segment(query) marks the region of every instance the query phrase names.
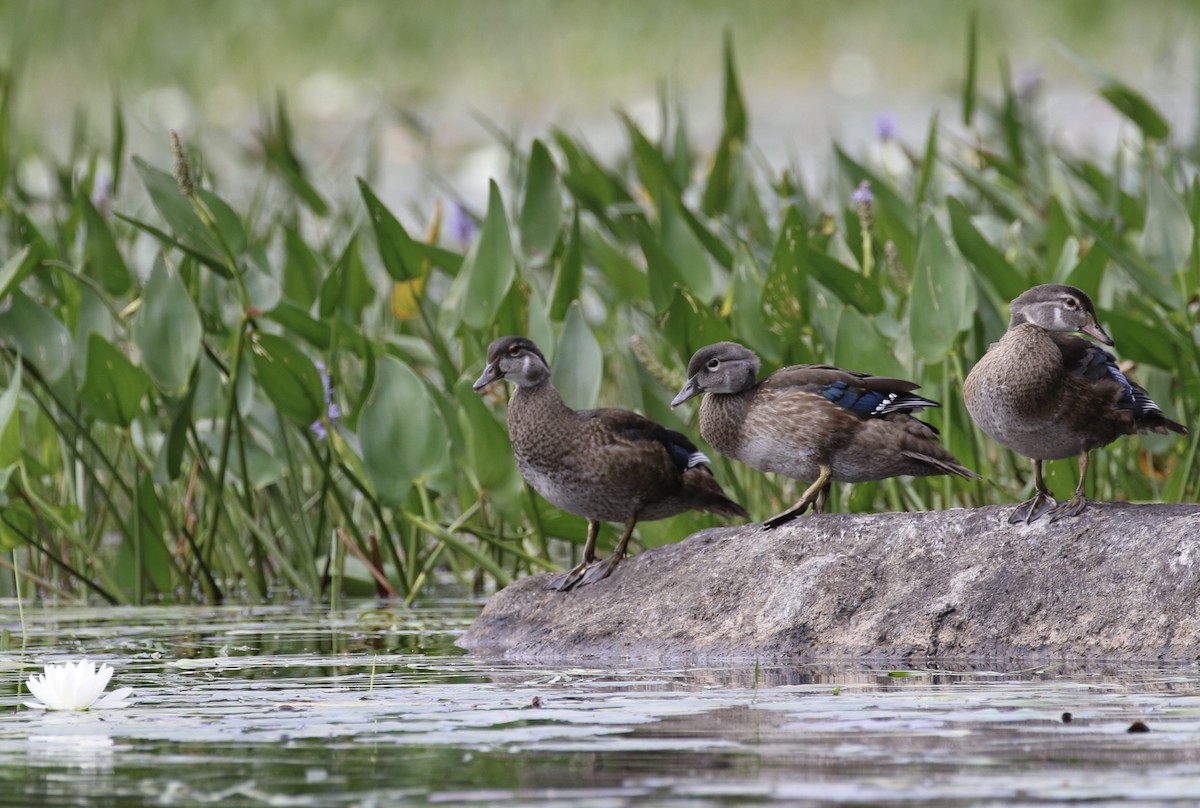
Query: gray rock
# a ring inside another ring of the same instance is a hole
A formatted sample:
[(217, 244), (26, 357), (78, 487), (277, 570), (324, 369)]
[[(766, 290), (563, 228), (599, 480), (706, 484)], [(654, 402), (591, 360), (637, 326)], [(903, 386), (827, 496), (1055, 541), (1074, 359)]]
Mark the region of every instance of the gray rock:
[(937, 512), (806, 516), (768, 533), (755, 525), (705, 530), (682, 541), (628, 558), (609, 579), (565, 593), (545, 589), (551, 574), (527, 577), (496, 593), (458, 644), (477, 653), (526, 659), (625, 658), (690, 661), (848, 657), (1014, 659), (1130, 659), (1188, 661), (1200, 660), (1200, 504), (1143, 505), (1093, 502), (1079, 518), (1014, 526), (1006, 522), (1013, 505)]

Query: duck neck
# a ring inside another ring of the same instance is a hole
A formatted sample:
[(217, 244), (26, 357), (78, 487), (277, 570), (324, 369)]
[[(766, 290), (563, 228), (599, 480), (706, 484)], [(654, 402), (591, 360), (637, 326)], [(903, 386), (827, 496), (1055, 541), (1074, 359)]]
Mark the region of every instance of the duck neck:
[(712, 447), (723, 454), (733, 456), (742, 442), (742, 427), (756, 388), (752, 387), (736, 394), (706, 393), (700, 406), (700, 430), (703, 437)]
[(536, 384), (516, 387), (509, 402), (507, 419), (511, 438), (515, 441), (528, 431), (537, 429), (539, 424), (544, 425), (553, 421), (569, 417), (573, 412), (565, 403), (560, 394), (547, 377), (546, 379)]

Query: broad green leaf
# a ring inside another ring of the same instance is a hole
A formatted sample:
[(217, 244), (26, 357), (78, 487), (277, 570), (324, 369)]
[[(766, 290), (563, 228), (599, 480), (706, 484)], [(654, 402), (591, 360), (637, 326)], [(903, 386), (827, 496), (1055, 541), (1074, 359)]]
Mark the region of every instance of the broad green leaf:
[(1001, 252), (991, 245), (975, 226), (965, 205), (955, 197), (948, 197), (946, 202), (950, 216), (951, 228), (955, 242), (965, 258), (980, 272), (1002, 298), (1010, 300), (1024, 292), (1028, 286), (1027, 279), (1010, 264)]
[(85, 269), (95, 276), (105, 291), (114, 296), (119, 296), (127, 292), (132, 284), (132, 277), (117, 244), (109, 225), (99, 213), (86, 195), (80, 195), (78, 199), (83, 211), (87, 226), (86, 259)]
[(235, 257), (241, 255), (247, 247), (247, 241), (244, 228), (236, 212), (220, 197), (204, 188), (196, 188), (196, 195), (212, 217), (213, 225), (221, 240), (222, 245), (229, 254)]
[(1105, 250), (1095, 245), (1091, 245), (1084, 253), (1081, 247), (1082, 254), (1075, 266), (1066, 277), (1064, 282), (1084, 290), (1098, 291), (1109, 257)]
[(953, 250), (933, 217), (929, 215), (922, 230), (913, 275), (913, 286), (909, 301), (908, 317), (909, 335), (917, 357), (929, 363), (939, 362), (947, 355), (963, 325), (964, 315), (974, 316), (974, 288), (968, 268)]
[(79, 391), (79, 399), (97, 419), (123, 427), (128, 427), (139, 411), (142, 400), (151, 388), (151, 381), (146, 372), (132, 363), (122, 352), (99, 335), (93, 333), (88, 339), (86, 369), (83, 383)]
[(133, 162), (146, 187), (154, 206), (173, 234), (184, 244), (221, 266), (222, 250), (214, 235), (200, 219), (190, 199), (183, 195), (174, 177), (151, 165), (138, 157), (134, 157)]
[(1165, 368), (1175, 368), (1179, 360), (1174, 344), (1178, 344), (1177, 340), (1170, 339), (1164, 332), (1165, 324), (1158, 324), (1153, 329), (1144, 321), (1118, 310), (1102, 310), (1099, 317), (1116, 343), (1119, 354), (1124, 358)]
[(690, 356), (701, 347), (717, 342), (733, 340), (733, 336), (725, 320), (718, 316), (709, 305), (699, 301), (685, 289), (679, 289), (668, 309), (660, 327), (664, 339), (684, 356)]
[(743, 245), (739, 248), (735, 260), (730, 293), (730, 323), (735, 339), (746, 344), (757, 352), (767, 364), (777, 364), (780, 358), (777, 340), (764, 325), (762, 301), (763, 280), (747, 247)]
[(1160, 172), (1152, 168), (1145, 172), (1147, 203), (1145, 228), (1141, 236), (1140, 247), (1146, 261), (1164, 275), (1169, 276), (1186, 268), (1192, 245), (1193, 226), (1184, 202), (1168, 185)]
[(37, 531), (38, 521), (29, 506), (24, 500), (15, 499), (9, 501), (0, 511), (0, 552), (5, 552), (25, 545), (28, 537), (35, 535)]
[(0, 266), (0, 299), (7, 295), (21, 280), (31, 267), (26, 265), (26, 261), (32, 251), (30, 245), (26, 245), (12, 256)]
[(57, 381), (70, 369), (73, 350), (70, 332), (51, 312), (18, 290), (13, 290), (10, 306), (0, 314), (0, 341), (17, 349), (27, 360), (33, 364), (47, 381)]
[(656, 310), (663, 311), (670, 305), (675, 296), (677, 288), (684, 285), (680, 273), (654, 233), (644, 221), (639, 220), (635, 225), (639, 243), (646, 261), (646, 274), (648, 279), (650, 298)]
[(463, 380), (455, 385), (455, 397), (458, 403), (459, 417), (467, 449), (467, 461), (479, 485), (484, 491), (506, 493), (520, 488), (520, 475), (515, 462), (506, 428), (484, 402), (483, 397), (471, 388), (471, 381)]
[[(1046, 267), (1053, 267), (1059, 265), (1063, 246), (1068, 238), (1072, 236), (1074, 232), (1067, 212), (1057, 196), (1052, 196), (1049, 202), (1047, 217), (1046, 244)], [(973, 260), (967, 252), (960, 241), (959, 246), (969, 260)]]
[(306, 309), (316, 300), (321, 268), (316, 256), (294, 227), (284, 225), (286, 259), (284, 265), (282, 286), (284, 297)]
[(705, 302), (712, 302), (717, 293), (713, 280), (713, 273), (706, 250), (682, 218), (675, 201), (665, 195), (659, 200), (660, 223), (660, 244), (689, 290), (699, 299)]
[(534, 140), (529, 161), (524, 200), (520, 218), (521, 243), (524, 253), (529, 256), (549, 254), (561, 230), (563, 213), (561, 194), (557, 172), (549, 151), (541, 140)]
[(896, 378), (906, 378), (907, 370), (895, 356), (893, 345), (879, 333), (873, 322), (852, 307), (847, 306), (842, 308), (837, 324), (833, 348), (833, 360), (835, 365), (852, 370)]
[(392, 508), (403, 506), (412, 481), (435, 474), (448, 460), (448, 438), (445, 424), (437, 407), (421, 378), (409, 367), (393, 357), (387, 356), (378, 360), (375, 383), (360, 415), (358, 429), (364, 466), (381, 502)]
[(556, 359), (553, 381), (568, 406), (577, 409), (591, 408), (595, 406), (604, 376), (603, 355), (600, 346), (583, 316), (580, 305), (576, 302), (569, 307), (562, 334), (555, 355)]
[(549, 313), (552, 320), (558, 322), (564, 320), (569, 305), (579, 297), (583, 275), (583, 246), (578, 210), (572, 218), (570, 234), (566, 245), (566, 249), (558, 263), (553, 278)]
[(1170, 125), (1153, 104), (1140, 93), (1123, 83), (1113, 81), (1100, 88), (1099, 92), (1116, 110), (1138, 126), (1145, 138), (1149, 140), (1166, 140), (1170, 134)]
[(361, 324), (363, 310), (373, 301), (375, 294), (374, 288), (367, 276), (358, 245), (358, 239), (356, 235), (350, 239), (338, 260), (321, 285), (319, 308), (320, 317), (328, 319), (339, 311), (344, 315), (343, 319), (356, 326)]
[(885, 305), (880, 284), (857, 271), (839, 262), (828, 254), (810, 248), (808, 255), (809, 276), (818, 281), (836, 295), (844, 302), (857, 308), (863, 313), (872, 314), (882, 311)]
[(733, 47), (732, 34), (727, 31), (724, 42), (724, 127), (706, 183), (701, 203), (701, 209), (710, 216), (728, 209), (732, 199), (736, 166), (746, 139), (748, 119), (738, 82)]
[(365, 180), (359, 178), (358, 183), (377, 241), (380, 257), (386, 270), (393, 280), (402, 281), (420, 277), (422, 273), (422, 256), (416, 241), (412, 239), (400, 223), (375, 195)]
[(330, 348), (332, 335), (330, 322), (316, 319), (308, 314), (308, 311), (288, 302), (284, 301), (266, 314), (266, 318), (281, 325), (289, 332), (303, 339), (320, 351), (326, 351)]
[[(19, 361), (14, 366), (13, 374), (6, 389), (0, 396), (0, 469), (9, 469), (21, 459), (20, 416), (18, 405), (22, 379), (22, 369)], [(0, 486), (1, 492), (4, 486)]]
[(256, 377), (262, 389), (274, 405), (283, 413), (296, 422), (307, 426), (321, 418), (325, 411), (324, 390), (320, 374), (311, 359), (296, 346), (293, 341), (281, 336), (257, 333), (249, 345)]
[(509, 226), (499, 189), (495, 182), (491, 180), (488, 207), (479, 237), (469, 252), (447, 296), (446, 306), (455, 308), (462, 322), (472, 329), (481, 330), (491, 324), (502, 304), (515, 277), (515, 258), (509, 232)]
[(201, 349), (203, 329), (198, 311), (186, 287), (176, 272), (171, 271), (160, 253), (143, 291), (142, 304), (133, 325), (133, 339), (141, 355), (142, 366), (161, 390), (171, 396), (179, 395), (186, 388)]
[(196, 388), (191, 385), (185, 395), (174, 408), (171, 418), (170, 426), (156, 458), (154, 473), (155, 482), (162, 484), (178, 479), (181, 471), (183, 455), (187, 445), (188, 431), (192, 424), (192, 406)]

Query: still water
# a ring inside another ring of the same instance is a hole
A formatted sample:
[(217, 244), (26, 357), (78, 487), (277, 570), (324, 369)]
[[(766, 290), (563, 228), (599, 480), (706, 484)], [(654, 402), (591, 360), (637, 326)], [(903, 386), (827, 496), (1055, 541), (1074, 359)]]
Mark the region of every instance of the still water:
[[(411, 609), (365, 602), (337, 610), (295, 605), (233, 608), (26, 608), (24, 631), (14, 602), (0, 603), (0, 621), (11, 633), (9, 650), (0, 653), (0, 806), (285, 806), (500, 805), (572, 806), (785, 804), (790, 805), (1193, 805), (1200, 801), (1200, 669), (1052, 663), (1020, 670), (951, 663), (910, 671), (856, 660), (815, 665), (647, 666), (589, 661), (547, 666), (466, 657), (453, 643), (482, 607), (480, 602), (446, 600)], [(19, 684), (43, 663), (85, 656), (117, 668), (110, 687), (134, 686), (133, 707), (112, 711), (45, 713), (18, 706), (30, 697)], [(1134, 721), (1144, 722), (1150, 732), (1128, 733)]]

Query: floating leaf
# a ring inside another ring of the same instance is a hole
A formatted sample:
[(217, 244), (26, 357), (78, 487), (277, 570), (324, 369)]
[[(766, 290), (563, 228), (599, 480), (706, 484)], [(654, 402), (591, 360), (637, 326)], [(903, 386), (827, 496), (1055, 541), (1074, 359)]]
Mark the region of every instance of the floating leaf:
[(160, 253), (143, 291), (142, 304), (133, 325), (133, 339), (141, 355), (142, 365), (159, 388), (169, 395), (178, 395), (186, 388), (200, 351), (203, 329), (199, 314), (186, 287), (176, 273), (169, 268)]
[(128, 427), (139, 410), (142, 400), (151, 388), (151, 380), (144, 370), (134, 365), (122, 352), (99, 335), (92, 333), (88, 339), (86, 369), (83, 383), (79, 391), (79, 399), (96, 418), (123, 427)]
[(376, 379), (368, 399), (361, 412), (358, 426), (364, 467), (381, 501), (390, 507), (403, 507), (412, 480), (433, 475), (448, 459), (448, 440), (445, 423), (426, 386), (412, 369), (391, 356), (380, 358), (376, 367)]
[(274, 405), (284, 414), (295, 421), (306, 426), (311, 424), (323, 416), (325, 412), (324, 390), (320, 374), (311, 359), (288, 339), (277, 335), (257, 333), (249, 345), (256, 377), (262, 389)]

